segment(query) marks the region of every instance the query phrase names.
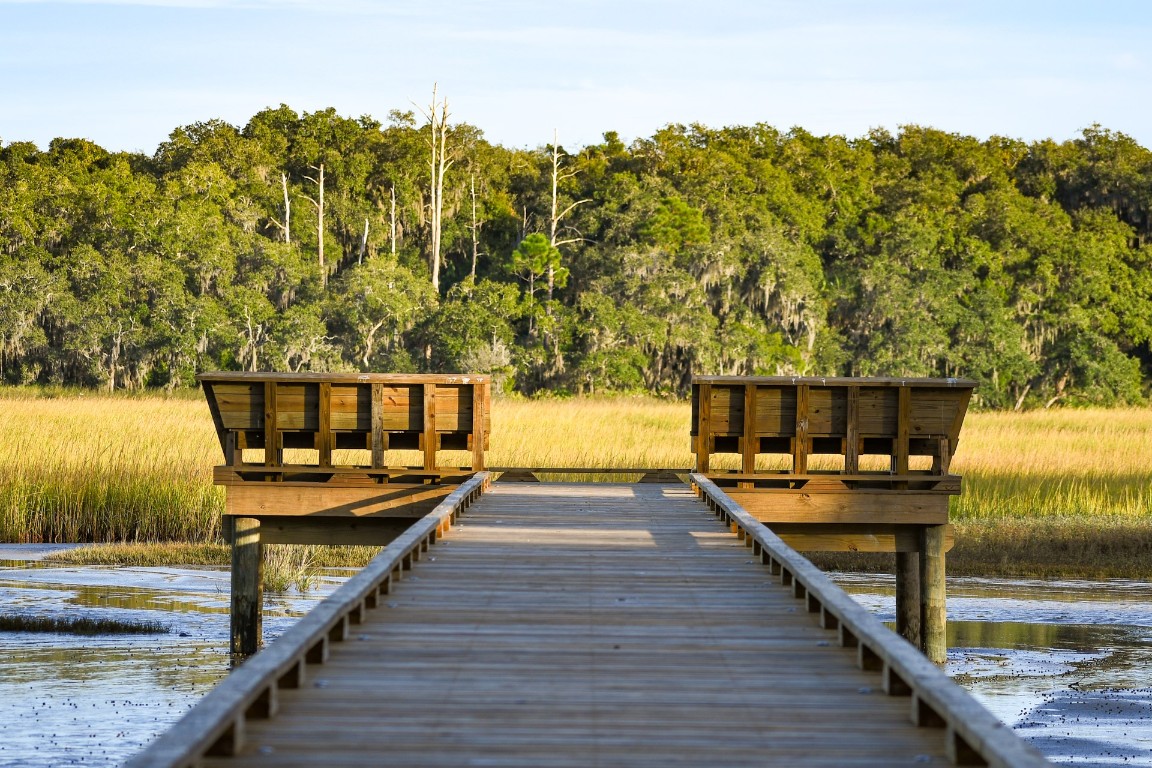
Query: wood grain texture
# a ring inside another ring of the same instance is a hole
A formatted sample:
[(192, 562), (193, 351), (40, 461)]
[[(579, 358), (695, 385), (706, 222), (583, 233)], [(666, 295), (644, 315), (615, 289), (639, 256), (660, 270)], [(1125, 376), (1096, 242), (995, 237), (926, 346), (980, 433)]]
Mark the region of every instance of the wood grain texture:
[(472, 450), (474, 469), (481, 468), (490, 430), (490, 382), (487, 377), (447, 375), (232, 373), (199, 374), (224, 454), (232, 441), (251, 448), (266, 447), (265, 466), (279, 466), (283, 448), (306, 448), (318, 451), (317, 466), (330, 466), (333, 450), (342, 448), (371, 449), (374, 463), (382, 462), (384, 450), (422, 448), (428, 461), (434, 463), (436, 449)]
[[(741, 475), (755, 474), (758, 454), (791, 454), (793, 474), (806, 474), (811, 455), (842, 456), (843, 474), (858, 474), (861, 454), (887, 456), (892, 473), (908, 474), (910, 456), (930, 456), (933, 474), (946, 474), (975, 382), (961, 379), (926, 379), (696, 376), (692, 386), (692, 446), (697, 456), (696, 471), (708, 473), (711, 453), (740, 454)], [(747, 487), (747, 480), (740, 479), (741, 487)]]
[(330, 642), (326, 663), (310, 666), (304, 687), (278, 691), (278, 716), (269, 720), (248, 719), (240, 755), (204, 758), (204, 766), (451, 766), (471, 764), (522, 766), (668, 765), (845, 766), (946, 763), (944, 729), (917, 728), (910, 722), (908, 698), (885, 695), (880, 674), (858, 669), (854, 649), (843, 648), (807, 609), (682, 485), (497, 484), (355, 625), (344, 642)]
[(902, 491), (826, 490), (808, 492), (788, 490), (764, 489), (743, 490), (733, 488), (724, 490), (729, 496), (760, 521), (768, 524), (786, 522), (804, 523), (945, 525), (948, 521), (948, 495), (941, 493)]
[(352, 518), (374, 516), (417, 518), (423, 516), (457, 487), (450, 484), (425, 485), (367, 484), (361, 487), (332, 486), (321, 483), (268, 483), (251, 482), (234, 484), (227, 487), (225, 514), (244, 517), (311, 516)]

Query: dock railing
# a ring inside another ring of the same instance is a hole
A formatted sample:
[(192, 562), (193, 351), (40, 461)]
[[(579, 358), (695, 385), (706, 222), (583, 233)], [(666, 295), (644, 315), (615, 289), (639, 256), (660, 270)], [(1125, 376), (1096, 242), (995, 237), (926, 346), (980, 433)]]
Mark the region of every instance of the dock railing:
[(909, 715), (915, 726), (945, 728), (946, 752), (956, 765), (980, 765), (1022, 768), (1049, 765), (1042, 755), (951, 680), (944, 672), (831, 581), (821, 570), (791, 548), (762, 523), (752, 516), (703, 474), (693, 473), (690, 480), (697, 493), (785, 586), (790, 586), (794, 597), (802, 601), (808, 613), (818, 614), (819, 625), (834, 633), (839, 646), (856, 649), (856, 663), (861, 669), (879, 672), (884, 691), (891, 696), (909, 696)]
[(351, 625), (362, 623), (365, 610), (377, 607), (382, 597), (391, 591), (393, 580), (398, 580), (454, 524), (458, 516), (488, 488), (490, 474), (481, 471), (454, 490), (448, 497), (380, 552), (361, 572), (349, 579), (270, 646), (249, 659), (211, 690), (192, 710), (126, 764), (124, 768), (192, 768), (206, 755), (235, 755), (245, 744), (245, 720), (272, 718), (278, 710), (278, 690), (303, 687), (309, 664), (322, 664), (328, 657), (330, 642), (347, 640)]

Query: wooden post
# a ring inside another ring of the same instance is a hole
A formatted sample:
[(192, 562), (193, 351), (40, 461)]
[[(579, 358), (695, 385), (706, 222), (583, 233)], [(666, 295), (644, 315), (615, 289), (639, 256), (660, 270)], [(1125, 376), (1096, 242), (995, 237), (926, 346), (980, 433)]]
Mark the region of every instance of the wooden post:
[(424, 399), (423, 404), (424, 419), (423, 434), (424, 468), (427, 472), (436, 469), (437, 436), (436, 427), (436, 385), (427, 381), (423, 386)]
[(697, 472), (707, 473), (709, 469), (711, 446), (711, 383), (701, 383), (698, 390), (699, 396), (698, 408), (697, 443)]
[(383, 385), (378, 382), (371, 384), (370, 428), (371, 432), (371, 467), (377, 469), (383, 467), (384, 453), (387, 448), (386, 441), (387, 437), (383, 430)]
[[(753, 474), (756, 470), (756, 458), (759, 448), (759, 439), (756, 434), (756, 403), (757, 387), (755, 383), (746, 383), (744, 390), (742, 440), (742, 473), (747, 474)], [(737, 487), (744, 488), (754, 488), (753, 482), (740, 482)]]
[(242, 449), (238, 448), (238, 438), (237, 433), (233, 431), (229, 431), (225, 437), (224, 448), (225, 464), (231, 466), (237, 466), (242, 464)]
[[(893, 453), (891, 469), (897, 475), (907, 475), (909, 471), (909, 444), (911, 413), (911, 390), (907, 385), (898, 387), (897, 432)], [(899, 483), (894, 486), (898, 489), (907, 489), (907, 483)]]
[(278, 466), (282, 464), (282, 457), (279, 448), (279, 438), (277, 408), (277, 386), (275, 381), (265, 381), (264, 407), (264, 436), (265, 466)]
[(318, 451), (318, 464), (322, 467), (330, 467), (332, 463), (332, 451), (333, 445), (331, 423), (331, 382), (321, 382), (319, 386), (318, 407), (318, 431), (316, 439), (316, 447)]
[(920, 568), (919, 552), (895, 552), (896, 570), (895, 574), (896, 594), (896, 632), (918, 648), (923, 648), (921, 625)]
[(793, 446), (793, 466), (792, 470), (794, 474), (804, 474), (808, 473), (809, 437), (809, 385), (801, 384), (796, 387), (796, 398), (795, 431)]
[(262, 643), (262, 583), (263, 555), (259, 520), (255, 518), (235, 517), (233, 521), (231, 579), (231, 653), (249, 655), (256, 653)]
[(946, 631), (945, 536), (946, 527), (942, 525), (924, 526), (920, 536), (920, 614), (923, 652), (931, 661), (942, 664), (946, 659), (947, 642)]
[(845, 459), (844, 469), (847, 474), (857, 474), (859, 470), (859, 455), (860, 445), (859, 422), (860, 417), (859, 404), (859, 398), (860, 390), (859, 386), (848, 386), (847, 399), (846, 420)]
[(472, 407), (473, 418), (471, 440), (472, 438), (472, 471), (481, 471), (485, 469), (484, 456), (485, 430), (485, 415), (487, 407), (488, 384), (477, 381), (472, 384)]

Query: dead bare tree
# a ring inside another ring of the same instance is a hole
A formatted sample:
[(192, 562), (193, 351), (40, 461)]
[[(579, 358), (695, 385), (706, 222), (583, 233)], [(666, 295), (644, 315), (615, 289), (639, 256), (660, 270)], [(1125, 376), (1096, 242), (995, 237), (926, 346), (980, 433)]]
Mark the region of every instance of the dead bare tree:
[(318, 258), (322, 289), (326, 289), (327, 279), (327, 270), (324, 251), (324, 166), (322, 162), (319, 166), (309, 166), (319, 172), (316, 178), (304, 177), (318, 186), (318, 198), (313, 198), (305, 196), (317, 209), (318, 251)]
[(395, 258), (397, 253), (397, 230), (396, 207), (396, 200), (395, 187), (393, 183), (390, 190), (390, 244), (392, 257)]
[(431, 104), (427, 110), (417, 107), (429, 122), (430, 130), (430, 164), (431, 170), (429, 216), (430, 238), (429, 256), (432, 273), (432, 283), (435, 290), (439, 291), (439, 278), (442, 256), (441, 238), (443, 209), (443, 194), (446, 173), (453, 164), (456, 147), (450, 147), (448, 143), (448, 104), (446, 99), (437, 101), (437, 85), (434, 84)]
[[(559, 152), (557, 132), (554, 128), (552, 150), (551, 189), (551, 208), (549, 238), (550, 245), (554, 248), (564, 245), (585, 240), (580, 236), (557, 240), (562, 219), (580, 205), (592, 201), (589, 199), (579, 199), (568, 206), (562, 211), (558, 211), (558, 186), (560, 181), (575, 177), (576, 170), (562, 170), (561, 159)], [(548, 267), (547, 278), (547, 286), (548, 302), (552, 300), (554, 287), (555, 273), (555, 266), (551, 262)]]
[(478, 245), (479, 241), (479, 233), (484, 223), (478, 222), (477, 215), (477, 202), (475, 182), (475, 175), (473, 172), (470, 177), (471, 211), (471, 223), (470, 227), (472, 246), (471, 276), (475, 281), (479, 249)]
[(290, 214), (291, 208), (288, 187), (288, 179), (286, 173), (282, 172), (281, 179), (284, 202), (284, 222), (282, 223), (272, 217), (272, 220), (282, 231), (285, 244), (290, 243)]
[(358, 265), (362, 264), (366, 249), (369, 233), (369, 218), (365, 217), (364, 231), (363, 232), (359, 248), (357, 263)]

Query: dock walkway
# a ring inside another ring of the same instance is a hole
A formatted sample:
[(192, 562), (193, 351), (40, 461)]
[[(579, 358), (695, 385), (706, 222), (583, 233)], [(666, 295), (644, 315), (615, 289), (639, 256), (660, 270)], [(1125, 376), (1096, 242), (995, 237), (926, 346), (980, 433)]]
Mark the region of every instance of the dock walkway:
[(738, 765), (873, 766), (949, 764), (940, 730), (912, 725), (907, 697), (886, 695), (877, 673), (860, 670), (855, 649), (841, 647), (768, 568), (683, 485), (516, 484), (494, 484), (381, 601), (308, 677), (301, 689), (281, 689), (275, 718), (247, 720), (243, 749), (235, 756), (202, 758), (205, 766), (460, 766)]

